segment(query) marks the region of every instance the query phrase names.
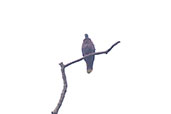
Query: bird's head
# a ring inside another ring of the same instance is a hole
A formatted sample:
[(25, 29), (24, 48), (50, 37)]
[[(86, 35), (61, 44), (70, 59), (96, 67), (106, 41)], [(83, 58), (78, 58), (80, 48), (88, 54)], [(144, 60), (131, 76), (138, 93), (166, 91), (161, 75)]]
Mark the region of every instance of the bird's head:
[(85, 38), (88, 38), (88, 34), (85, 34)]

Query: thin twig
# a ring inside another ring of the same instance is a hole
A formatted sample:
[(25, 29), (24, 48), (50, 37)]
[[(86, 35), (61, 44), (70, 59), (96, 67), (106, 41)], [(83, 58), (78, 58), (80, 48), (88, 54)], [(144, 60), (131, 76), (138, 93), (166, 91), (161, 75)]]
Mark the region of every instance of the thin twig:
[(63, 89), (61, 95), (61, 96), (57, 105), (53, 112), (50, 113), (53, 114), (58, 114), (58, 112), (62, 104), (65, 97), (65, 95), (67, 91), (67, 81), (65, 73), (65, 68), (72, 64), (73, 64), (82, 60), (88, 57), (93, 55), (108, 54), (108, 52), (110, 52), (112, 48), (118, 44), (119, 43), (121, 42), (119, 41), (117, 42), (110, 47), (110, 48), (105, 51), (97, 52), (89, 54), (81, 58), (71, 62), (65, 65), (64, 65), (62, 61), (59, 65), (61, 66), (61, 69), (63, 81), (64, 86), (63, 84)]
[(121, 42), (119, 41), (117, 42), (111, 46), (108, 50), (105, 51), (92, 53), (82, 57), (82, 58), (76, 60), (69, 63), (63, 66), (66, 67), (67, 67), (72, 64), (80, 61), (90, 56), (94, 55), (107, 54), (108, 54), (109, 51), (111, 51), (111, 49), (119, 43)]

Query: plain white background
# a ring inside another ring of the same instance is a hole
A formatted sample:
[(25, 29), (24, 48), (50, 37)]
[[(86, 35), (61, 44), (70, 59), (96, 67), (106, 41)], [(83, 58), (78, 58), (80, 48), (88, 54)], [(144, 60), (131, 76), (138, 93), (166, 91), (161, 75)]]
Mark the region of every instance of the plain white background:
[(0, 114), (6, 114), (10, 113), (17, 114), (49, 114), (55, 108), (60, 96), (63, 85), (59, 63), (62, 62), (67, 63), (79, 58), (82, 56), (81, 51), (82, 40), (84, 39), (84, 34), (88, 33), (95, 45), (97, 51), (104, 51), (117, 41), (122, 41), (107, 55), (95, 56), (94, 69), (91, 74), (86, 74), (86, 67), (84, 61), (74, 64), (66, 69), (66, 73), (68, 81), (68, 90), (59, 114), (120, 114), (171, 114), (171, 50), (170, 40), (171, 38), (171, 4), (169, 0), (144, 0), (140, 1), (136, 0), (50, 0), (1, 0), (0, 3)]

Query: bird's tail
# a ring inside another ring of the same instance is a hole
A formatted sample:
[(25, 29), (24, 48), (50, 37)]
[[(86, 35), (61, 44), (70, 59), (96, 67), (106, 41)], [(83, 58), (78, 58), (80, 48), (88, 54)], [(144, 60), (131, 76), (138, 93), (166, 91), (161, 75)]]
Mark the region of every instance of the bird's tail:
[(87, 73), (91, 73), (92, 71), (92, 69), (87, 69)]
[(88, 74), (92, 72), (93, 68), (93, 65), (92, 64), (90, 65), (87, 64), (87, 72)]

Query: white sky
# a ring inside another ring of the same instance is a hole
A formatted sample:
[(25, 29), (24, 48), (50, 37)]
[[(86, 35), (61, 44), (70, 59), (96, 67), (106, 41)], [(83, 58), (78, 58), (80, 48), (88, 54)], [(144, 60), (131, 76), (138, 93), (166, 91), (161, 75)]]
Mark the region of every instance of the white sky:
[(68, 81), (68, 90), (59, 114), (140, 114), (171, 114), (171, 50), (171, 4), (169, 0), (144, 0), (140, 1), (134, 0), (48, 0), (1, 0), (0, 3), (0, 114), (6, 114), (10, 113), (17, 114), (49, 114), (55, 108), (60, 96), (63, 85), (60, 69), (58, 63), (62, 62), (67, 63), (79, 58), (82, 56), (81, 51), (82, 40), (84, 39), (84, 34), (87, 33), (94, 43), (97, 51), (104, 51), (117, 41), (122, 41), (107, 55), (95, 56), (94, 71), (90, 74), (86, 74), (86, 67), (84, 61), (74, 64), (66, 69), (66, 73)]

